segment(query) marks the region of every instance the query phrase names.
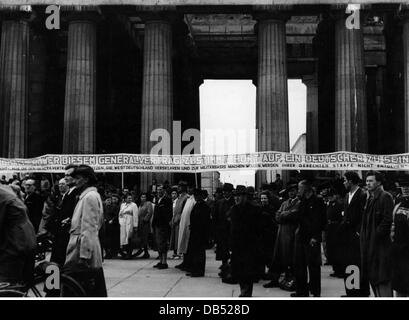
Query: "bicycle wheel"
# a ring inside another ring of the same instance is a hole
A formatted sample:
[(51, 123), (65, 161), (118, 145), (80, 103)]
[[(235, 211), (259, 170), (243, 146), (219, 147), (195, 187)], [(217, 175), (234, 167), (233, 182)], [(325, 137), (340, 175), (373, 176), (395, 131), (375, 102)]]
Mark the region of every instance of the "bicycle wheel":
[(61, 275), (61, 279), (60, 296), (63, 297), (85, 297), (86, 293), (82, 286), (75, 280), (71, 277), (67, 275), (63, 274)]
[(21, 291), (10, 289), (8, 290), (0, 290), (0, 297), (24, 297), (25, 295), (25, 293)]

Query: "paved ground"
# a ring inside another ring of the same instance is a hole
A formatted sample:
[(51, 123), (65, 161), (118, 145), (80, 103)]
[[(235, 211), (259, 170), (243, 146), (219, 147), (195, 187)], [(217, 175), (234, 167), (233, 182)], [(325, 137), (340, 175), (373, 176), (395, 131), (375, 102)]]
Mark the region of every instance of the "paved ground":
[[(220, 262), (216, 261), (213, 250), (207, 250), (206, 274), (204, 278), (191, 278), (186, 276), (185, 273), (173, 267), (180, 263), (180, 260), (168, 260), (169, 268), (165, 270), (158, 270), (152, 266), (159, 262), (154, 258), (158, 255), (151, 250), (151, 259), (145, 259), (123, 260), (117, 259), (104, 261), (104, 269), (109, 297), (237, 297), (239, 294), (239, 285), (234, 285), (224, 284), (218, 276)], [(325, 266), (321, 269), (322, 275), (322, 297), (340, 297), (344, 292), (342, 279), (332, 278), (328, 275), (332, 272), (331, 267)], [(267, 281), (261, 281), (254, 286), (253, 296), (258, 297), (289, 297), (290, 293), (276, 288), (266, 289), (261, 286)]]

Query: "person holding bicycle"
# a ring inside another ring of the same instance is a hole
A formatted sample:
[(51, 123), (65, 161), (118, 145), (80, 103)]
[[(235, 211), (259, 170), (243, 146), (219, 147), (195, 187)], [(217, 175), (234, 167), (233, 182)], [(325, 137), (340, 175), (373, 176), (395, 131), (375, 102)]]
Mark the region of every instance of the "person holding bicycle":
[(0, 282), (7, 282), (13, 284), (24, 283), (30, 281), (33, 276), (34, 265), (35, 261), (36, 237), (34, 228), (28, 217), (27, 208), (24, 204), (9, 187), (0, 185)]

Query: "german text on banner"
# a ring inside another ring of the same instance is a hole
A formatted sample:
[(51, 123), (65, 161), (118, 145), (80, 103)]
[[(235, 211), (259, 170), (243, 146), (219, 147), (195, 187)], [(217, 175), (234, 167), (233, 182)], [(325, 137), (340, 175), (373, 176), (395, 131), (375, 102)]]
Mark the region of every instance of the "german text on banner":
[(0, 158), (0, 171), (7, 172), (62, 172), (67, 164), (86, 164), (92, 166), (96, 172), (198, 172), (232, 170), (267, 170), (271, 169), (276, 170), (395, 170), (403, 171), (409, 169), (409, 154), (383, 155), (375, 155), (347, 152), (338, 152), (322, 154), (298, 154), (282, 152), (255, 152), (255, 153), (220, 155), (151, 155), (129, 154), (69, 155), (45, 155), (40, 157), (28, 159), (12, 159)]

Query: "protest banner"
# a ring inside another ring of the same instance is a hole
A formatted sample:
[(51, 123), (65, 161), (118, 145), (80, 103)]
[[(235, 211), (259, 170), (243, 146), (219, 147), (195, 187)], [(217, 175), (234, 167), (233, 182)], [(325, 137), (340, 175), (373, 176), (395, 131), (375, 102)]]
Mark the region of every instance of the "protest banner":
[(69, 164), (86, 164), (92, 166), (96, 172), (189, 172), (193, 173), (211, 171), (236, 170), (331, 170), (396, 170), (400, 171), (409, 170), (409, 154), (383, 155), (374, 155), (350, 152), (339, 152), (320, 154), (300, 154), (270, 151), (241, 154), (217, 155), (154, 155), (132, 154), (101, 154), (79, 155), (46, 155), (29, 159), (14, 159), (0, 158), (0, 172), (43, 172), (54, 173), (64, 171), (64, 167)]

